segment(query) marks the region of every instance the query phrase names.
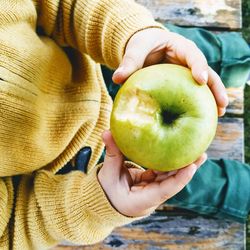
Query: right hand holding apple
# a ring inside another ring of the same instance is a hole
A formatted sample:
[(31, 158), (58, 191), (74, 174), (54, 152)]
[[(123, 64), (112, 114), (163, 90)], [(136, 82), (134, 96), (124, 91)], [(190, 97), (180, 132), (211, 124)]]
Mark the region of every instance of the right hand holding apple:
[(113, 81), (116, 83), (121, 83), (125, 82), (127, 78), (137, 70), (146, 66), (163, 63), (172, 63), (185, 66), (191, 69), (193, 77), (198, 83), (203, 84), (207, 83), (213, 94), (217, 103), (218, 111), (218, 115), (220, 116), (224, 115), (228, 101), (226, 90), (219, 76), (212, 68), (208, 66), (206, 58), (197, 46), (193, 42), (178, 34), (157, 28), (148, 28), (135, 33), (128, 41), (122, 61), (118, 68), (113, 75)]
[(103, 133), (103, 140), (106, 146), (106, 156), (103, 165), (98, 174), (98, 179), (110, 202), (117, 211), (126, 216), (137, 217), (148, 215), (154, 211), (158, 206), (182, 190), (190, 181), (198, 168), (203, 164), (207, 157), (205, 153), (193, 163), (177, 171), (166, 172), (162, 172), (151, 170), (145, 170), (137, 168), (127, 168), (124, 164), (124, 157), (116, 145), (109, 130)]

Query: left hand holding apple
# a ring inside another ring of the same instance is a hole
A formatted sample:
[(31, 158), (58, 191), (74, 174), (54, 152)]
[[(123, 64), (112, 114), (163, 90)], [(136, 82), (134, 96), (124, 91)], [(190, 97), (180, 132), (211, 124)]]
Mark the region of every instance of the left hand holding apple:
[(205, 153), (193, 163), (179, 170), (168, 172), (163, 172), (151, 170), (145, 170), (137, 168), (127, 168), (124, 164), (124, 158), (115, 143), (110, 132), (106, 130), (103, 134), (103, 139), (106, 146), (106, 154), (103, 165), (98, 174), (98, 179), (103, 189), (114, 208), (124, 215), (134, 217), (136, 217), (148, 215), (154, 211), (160, 204), (169, 199), (183, 189), (190, 181), (198, 168), (203, 164), (207, 157)]
[(208, 66), (205, 56), (203, 54), (195, 44), (191, 41), (178, 34), (170, 32), (166, 30), (157, 28), (150, 28), (138, 32), (131, 37), (127, 45), (123, 59), (119, 67), (115, 72), (113, 76), (113, 81), (116, 83), (122, 83), (133, 73), (140, 68), (151, 65), (166, 62), (186, 66), (191, 69), (192, 75), (197, 82), (201, 84), (208, 84), (215, 98), (218, 109), (218, 115), (220, 116), (224, 115), (226, 106), (228, 105), (228, 99), (225, 88), (220, 78), (216, 72)]

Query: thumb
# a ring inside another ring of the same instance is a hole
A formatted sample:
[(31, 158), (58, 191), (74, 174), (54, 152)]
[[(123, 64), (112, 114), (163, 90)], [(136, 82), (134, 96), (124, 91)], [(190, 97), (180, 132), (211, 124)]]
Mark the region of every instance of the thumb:
[(104, 166), (100, 169), (104, 172), (102, 174), (109, 176), (110, 179), (110, 174), (117, 176), (119, 176), (121, 172), (121, 170), (123, 166), (124, 157), (116, 145), (110, 131), (104, 131), (102, 137), (106, 147), (106, 153), (103, 165)]
[(143, 44), (139, 38), (140, 37), (134, 37), (136, 38), (130, 40), (128, 44), (123, 58), (121, 63), (118, 68), (114, 73), (112, 79), (115, 83), (122, 83), (133, 73), (139, 69), (143, 67), (146, 58), (150, 52), (151, 49), (148, 44)]

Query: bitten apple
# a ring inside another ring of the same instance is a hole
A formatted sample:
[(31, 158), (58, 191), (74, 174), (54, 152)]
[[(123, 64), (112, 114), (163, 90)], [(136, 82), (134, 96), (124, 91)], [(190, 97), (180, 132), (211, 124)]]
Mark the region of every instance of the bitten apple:
[(111, 116), (111, 132), (116, 143), (123, 154), (132, 161), (146, 168), (163, 171), (175, 170), (183, 167), (195, 161), (208, 147), (212, 141), (216, 132), (218, 116), (216, 103), (212, 93), (207, 85), (200, 85), (194, 80), (189, 69), (182, 66), (170, 64), (161, 64), (150, 66), (139, 70), (129, 77), (118, 92), (115, 99)]

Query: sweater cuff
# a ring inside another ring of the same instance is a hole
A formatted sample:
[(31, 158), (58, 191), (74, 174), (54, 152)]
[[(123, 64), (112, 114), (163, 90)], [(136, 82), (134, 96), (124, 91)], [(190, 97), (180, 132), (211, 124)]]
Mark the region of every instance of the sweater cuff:
[(115, 227), (121, 226), (142, 218), (143, 217), (128, 217), (121, 214), (111, 205), (104, 192), (97, 178), (97, 172), (100, 166), (94, 168), (86, 175), (78, 171), (74, 171), (65, 175), (55, 175), (51, 172), (42, 170), (37, 173), (35, 183), (35, 191), (36, 199), (43, 215), (44, 223), (46, 225), (46, 229), (55, 240), (66, 240), (78, 244), (91, 244), (102, 240), (110, 234)]
[(79, 50), (88, 54), (96, 61), (104, 64), (112, 68), (117, 68), (122, 60), (126, 45), (129, 40), (136, 32), (149, 28), (159, 28), (164, 29), (164, 26), (156, 22), (151, 14), (147, 9), (131, 0), (122, 0), (118, 1), (114, 0), (95, 0), (91, 1), (87, 1), (87, 5), (84, 1), (77, 1), (75, 9), (74, 27), (76, 40), (76, 46)]

